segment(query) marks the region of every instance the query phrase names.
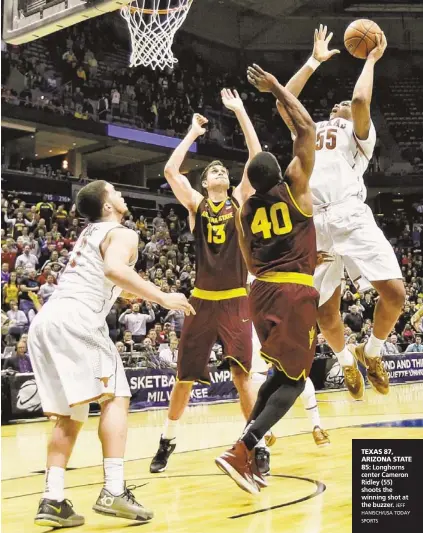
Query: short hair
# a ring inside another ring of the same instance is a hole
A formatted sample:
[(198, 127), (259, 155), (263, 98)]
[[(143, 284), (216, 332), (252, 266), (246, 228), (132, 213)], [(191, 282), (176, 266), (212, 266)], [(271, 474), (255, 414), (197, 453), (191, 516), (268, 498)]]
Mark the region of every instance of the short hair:
[(107, 193), (106, 188), (107, 182), (103, 180), (96, 180), (83, 187), (78, 193), (76, 200), (76, 206), (79, 213), (85, 217), (91, 222), (93, 222), (101, 218), (104, 204), (106, 200)]
[(247, 175), (252, 187), (259, 193), (265, 193), (282, 181), (282, 175), (280, 166), (275, 156), (269, 152), (260, 152), (255, 156), (253, 158), (247, 168)]
[(201, 183), (206, 179), (208, 171), (213, 167), (217, 166), (221, 166), (225, 168), (226, 168), (224, 164), (219, 160), (214, 160), (206, 166), (201, 174)]

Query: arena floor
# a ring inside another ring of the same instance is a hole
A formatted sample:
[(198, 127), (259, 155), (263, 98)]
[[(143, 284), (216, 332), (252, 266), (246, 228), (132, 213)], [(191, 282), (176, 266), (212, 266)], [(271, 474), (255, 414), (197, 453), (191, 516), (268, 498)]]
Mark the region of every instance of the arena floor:
[[(364, 402), (352, 402), (346, 392), (319, 393), (318, 398), (324, 427), (329, 430), (332, 444), (329, 448), (317, 449), (309, 432), (309, 424), (300, 401), (274, 429), (279, 440), (272, 449), (272, 475), (269, 479), (270, 486), (255, 497), (243, 492), (216, 468), (213, 459), (237, 438), (243, 426), (238, 404), (234, 403), (190, 408), (179, 427), (178, 446), (165, 473), (153, 476), (149, 472), (149, 463), (156, 450), (165, 411), (154, 411), (131, 414), (127, 456), (126, 477), (128, 484), (139, 486), (134, 492), (139, 500), (156, 512), (152, 522), (141, 526), (143, 532), (203, 533), (279, 533), (282, 529), (286, 533), (349, 533), (351, 529), (351, 442), (353, 438), (423, 438), (423, 383), (392, 387), (389, 397), (382, 397), (367, 389)], [(2, 427), (2, 532), (7, 533), (29, 533), (43, 530), (32, 523), (43, 488), (43, 473), (47, 439), (50, 429), (50, 422), (33, 422)], [(91, 417), (78, 442), (66, 478), (66, 496), (72, 500), (78, 513), (86, 515), (86, 524), (76, 530), (86, 533), (103, 532), (125, 532), (132, 522), (104, 517), (91, 511), (102, 484), (102, 474), (100, 446), (96, 435), (98, 418)]]

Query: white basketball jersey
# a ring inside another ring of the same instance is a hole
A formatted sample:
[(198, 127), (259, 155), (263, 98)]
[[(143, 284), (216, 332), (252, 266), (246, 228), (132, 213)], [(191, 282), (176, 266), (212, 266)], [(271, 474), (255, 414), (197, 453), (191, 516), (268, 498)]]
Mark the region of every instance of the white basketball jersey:
[(132, 231), (116, 222), (101, 222), (90, 224), (85, 228), (76, 242), (68, 263), (59, 281), (58, 286), (49, 301), (67, 298), (79, 300), (84, 303), (95, 313), (106, 317), (122, 290), (106, 277), (104, 271), (104, 262), (99, 248), (109, 232), (115, 228), (122, 228), (121, 231)]
[(356, 137), (353, 128), (353, 122), (342, 118), (335, 118), (331, 120), (316, 123), (316, 143), (315, 166), (310, 181), (310, 186), (313, 198), (313, 204), (317, 206), (342, 201), (351, 196), (356, 196), (364, 201), (367, 194), (363, 179), (363, 175), (372, 156), (376, 140), (376, 132), (372, 121), (367, 140), (361, 140)]

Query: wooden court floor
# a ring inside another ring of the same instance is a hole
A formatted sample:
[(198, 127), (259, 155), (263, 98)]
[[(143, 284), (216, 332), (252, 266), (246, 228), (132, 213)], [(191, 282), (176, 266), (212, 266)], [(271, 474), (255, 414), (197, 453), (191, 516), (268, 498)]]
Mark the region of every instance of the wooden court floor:
[[(270, 486), (255, 497), (243, 492), (216, 468), (213, 460), (239, 436), (243, 423), (237, 403), (192, 407), (186, 413), (178, 430), (177, 447), (166, 472), (156, 475), (149, 474), (150, 459), (156, 450), (165, 411), (154, 411), (130, 414), (126, 477), (128, 484), (138, 485), (135, 494), (139, 500), (155, 511), (155, 517), (149, 524), (137, 525), (143, 532), (198, 533), (351, 533), (351, 447), (353, 438), (423, 438), (423, 427), (409, 427), (411, 422), (423, 419), (423, 383), (393, 387), (389, 396), (382, 397), (367, 389), (365, 401), (352, 402), (346, 392), (322, 393), (318, 397), (323, 424), (329, 431), (332, 443), (330, 447), (318, 449), (310, 436), (308, 419), (299, 401), (274, 429), (279, 441), (272, 448), (272, 475), (269, 479)], [(33, 422), (2, 427), (2, 532), (7, 533), (30, 533), (44, 530), (32, 523), (43, 488), (43, 474), (46, 445), (50, 429), (50, 422)], [(101, 453), (96, 434), (98, 418), (92, 416), (82, 432), (66, 475), (66, 496), (72, 500), (78, 513), (85, 515), (87, 524), (75, 530), (87, 533), (110, 532), (126, 532), (133, 523), (124, 520), (104, 517), (91, 511), (102, 485)]]

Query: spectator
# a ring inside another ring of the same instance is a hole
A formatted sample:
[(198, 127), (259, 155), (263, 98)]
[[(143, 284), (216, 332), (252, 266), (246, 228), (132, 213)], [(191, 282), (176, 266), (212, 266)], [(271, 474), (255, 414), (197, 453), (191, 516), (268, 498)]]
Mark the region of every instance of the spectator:
[(53, 203), (49, 202), (46, 195), (43, 196), (43, 201), (38, 203), (36, 206), (36, 211), (40, 218), (38, 225), (38, 229), (49, 230), (51, 226), (54, 210)]
[(118, 352), (121, 356), (125, 353), (125, 344), (121, 341), (119, 341), (115, 343), (115, 346)]
[(327, 343), (325, 338), (323, 334), (319, 333), (317, 336), (316, 352), (316, 355), (325, 355), (331, 353), (331, 349)]
[(153, 228), (154, 233), (158, 233), (157, 232), (165, 223), (161, 211), (158, 211), (156, 216), (153, 220), (152, 222)]
[(4, 304), (9, 307), (12, 302), (18, 302), (19, 294), (19, 287), (17, 281), (17, 274), (15, 271), (10, 274), (10, 278), (6, 285), (3, 288), (3, 294)]
[(132, 333), (128, 330), (126, 331), (124, 331), (123, 338), (123, 342), (125, 346), (125, 352), (132, 352), (134, 348), (134, 341), (132, 337)]
[(29, 295), (30, 292), (38, 293), (40, 289), (40, 285), (36, 278), (36, 271), (33, 269), (29, 270), (26, 276), (22, 278), (21, 282), (19, 287), (21, 292), (20, 299), (20, 308), (27, 315), (30, 309), (34, 309), (34, 305), (32, 300)]
[(10, 278), (9, 268), (9, 264), (7, 263), (2, 263), (1, 270), (1, 286), (3, 290), (3, 286), (9, 282)]
[(381, 350), (381, 354), (382, 356), (387, 355), (398, 355), (401, 353), (398, 346), (398, 338), (396, 334), (392, 333), (388, 339), (384, 342)]
[(12, 301), (10, 305), (10, 309), (7, 313), (7, 317), (9, 321), (8, 334), (18, 338), (24, 333), (25, 329), (28, 324), (28, 320), (24, 312), (18, 309), (18, 305), (16, 301)]
[(19, 373), (33, 373), (31, 362), (27, 353), (27, 345), (25, 341), (21, 340), (16, 344), (16, 355), (6, 359), (4, 369), (13, 371)]
[(131, 332), (133, 341), (136, 343), (141, 343), (146, 334), (146, 324), (155, 320), (155, 315), (153, 310), (151, 304), (147, 304), (148, 314), (140, 313), (140, 306), (138, 303), (134, 303), (131, 308), (126, 310), (119, 318), (119, 323), (124, 325), (127, 331)]
[(15, 267), (16, 268), (22, 267), (25, 271), (34, 270), (38, 264), (38, 259), (35, 254), (31, 253), (31, 249), (30, 245), (25, 245), (23, 249), (23, 253), (17, 257)]
[(54, 276), (51, 274), (47, 276), (46, 283), (45, 283), (40, 287), (39, 294), (42, 298), (44, 302), (47, 302), (54, 292), (57, 287)]
[(413, 342), (414, 340), (414, 332), (411, 327), (411, 323), (407, 323), (404, 328), (403, 332), (402, 333), (402, 337), (407, 344), (409, 344)]
[(165, 318), (165, 322), (170, 322), (171, 326), (173, 327), (175, 332), (180, 336), (185, 317), (183, 311), (176, 310), (173, 310), (169, 311)]
[(165, 348), (159, 352), (159, 359), (171, 368), (177, 368), (178, 352), (178, 345), (179, 343), (177, 338), (174, 338), (169, 344), (169, 348)]
[(345, 315), (344, 319), (344, 323), (351, 328), (352, 332), (356, 333), (360, 332), (363, 326), (364, 321), (362, 316), (358, 313), (358, 309), (356, 305), (352, 305), (350, 308), (350, 312)]
[(4, 217), (4, 221), (12, 227), (12, 231), (13, 239), (17, 239), (22, 234), (25, 227), (31, 227), (33, 223), (29, 221), (25, 219), (24, 220), (24, 216), (22, 212), (18, 212), (15, 218), (9, 218), (5, 212)]
[(369, 291), (364, 295), (364, 299), (361, 303), (361, 304), (364, 308), (362, 313), (364, 320), (368, 319), (373, 320), (373, 314), (375, 309), (375, 305), (371, 295)]
[(423, 351), (422, 338), (420, 335), (416, 335), (415, 338), (415, 342), (411, 344), (408, 345), (405, 352), (408, 353), (412, 352), (413, 353), (422, 353)]
[(12, 272), (14, 270), (16, 261), (17, 253), (14, 249), (12, 249), (7, 245), (9, 244), (2, 244), (2, 250), (1, 259), (2, 263), (7, 263), (9, 266), (9, 272)]

